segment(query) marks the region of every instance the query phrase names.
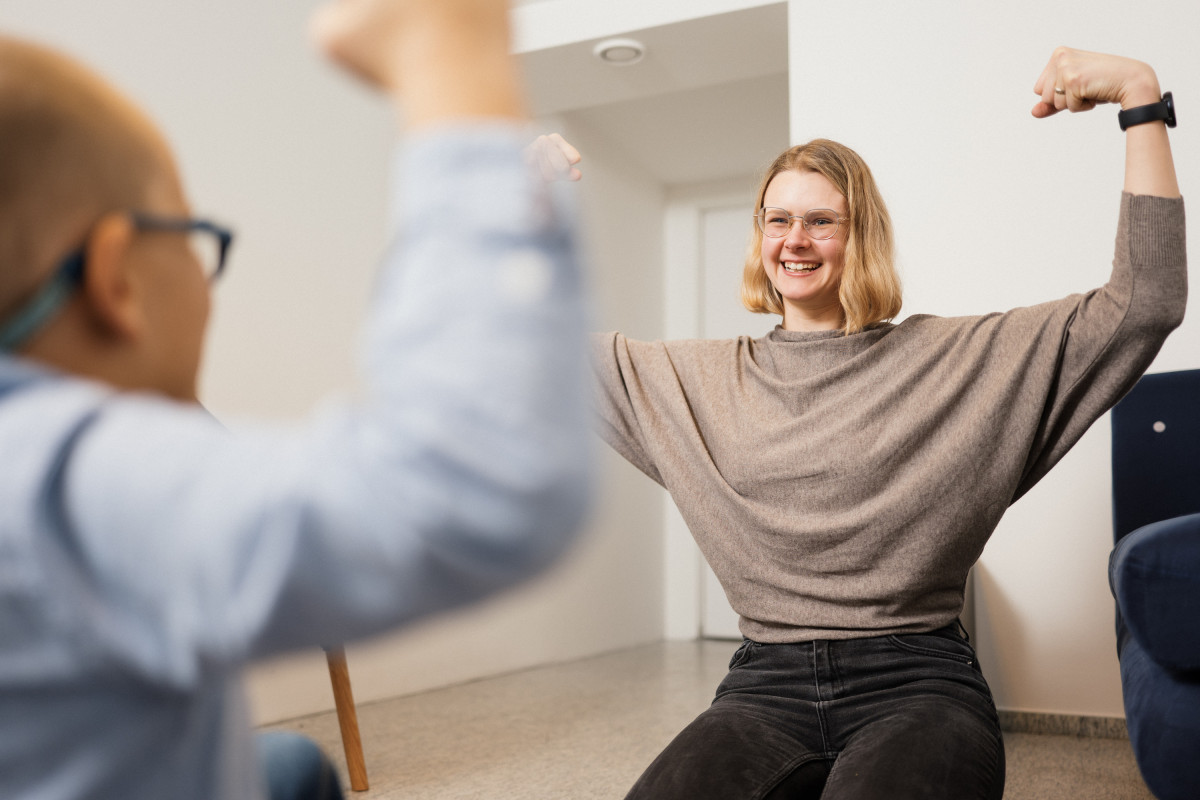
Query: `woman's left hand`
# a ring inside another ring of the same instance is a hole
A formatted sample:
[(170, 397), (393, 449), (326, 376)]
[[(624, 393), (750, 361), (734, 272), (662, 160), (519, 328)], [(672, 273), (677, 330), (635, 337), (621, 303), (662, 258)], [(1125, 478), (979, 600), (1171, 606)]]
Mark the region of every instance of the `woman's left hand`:
[(583, 175), (576, 165), (583, 159), (578, 150), (557, 133), (540, 136), (526, 148), (527, 161), (539, 169), (544, 179), (549, 182), (562, 180), (571, 181), (579, 181)]
[(1124, 57), (1090, 52), (1058, 46), (1035, 84), (1034, 90), (1041, 98), (1031, 111), (1036, 118), (1048, 117), (1065, 109), (1073, 112), (1089, 110), (1102, 103), (1120, 103), (1124, 109), (1157, 102), (1161, 95), (1157, 75), (1148, 64)]

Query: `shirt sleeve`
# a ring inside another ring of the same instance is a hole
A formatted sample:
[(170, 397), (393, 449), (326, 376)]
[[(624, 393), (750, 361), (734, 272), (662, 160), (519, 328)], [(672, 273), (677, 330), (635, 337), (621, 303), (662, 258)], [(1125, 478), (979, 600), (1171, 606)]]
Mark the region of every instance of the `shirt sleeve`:
[(1168, 334), (1182, 322), (1186, 304), (1187, 284), (1185, 219), (1183, 199), (1124, 194), (1121, 201), (1112, 274), (1107, 285), (1088, 294), (1062, 301), (1069, 314), (1059, 345), (1057, 368), (1044, 411), (1016, 497), (1020, 497), (1055, 465), (1092, 423), (1127, 393), (1150, 365)]
[(591, 334), (592, 364), (595, 376), (593, 394), (593, 423), (599, 436), (625, 459), (661, 485), (663, 480), (651, 454), (651, 444), (647, 439), (645, 416), (662, 414), (667, 403), (660, 397), (656, 398), (645, 382), (647, 374), (640, 370), (636, 356), (639, 344), (642, 348), (658, 346), (659, 356), (664, 347), (659, 343), (632, 342), (618, 332)]
[(569, 544), (584, 512), (589, 478), (584, 310), (572, 217), (522, 162), (525, 133), (514, 126), (481, 124), (432, 131), (407, 142), (398, 171), (399, 230), (383, 264), (367, 325), (364, 353), (366, 390), (361, 401), (327, 410), (303, 428), (225, 431), (199, 409), (147, 397), (114, 396), (100, 406), (65, 460), (62, 533), (94, 579), (96, 601), (86, 610), (90, 645), (170, 684), (190, 685), (204, 669), (299, 647), (362, 638), (428, 614), (465, 603), (526, 577), (548, 563)]

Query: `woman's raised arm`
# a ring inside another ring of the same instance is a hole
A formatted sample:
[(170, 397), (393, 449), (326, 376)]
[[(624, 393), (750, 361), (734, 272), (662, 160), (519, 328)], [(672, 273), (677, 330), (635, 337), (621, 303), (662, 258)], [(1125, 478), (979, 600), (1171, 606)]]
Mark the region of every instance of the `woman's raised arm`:
[[(1035, 84), (1034, 90), (1041, 98), (1031, 111), (1035, 117), (1045, 118), (1065, 109), (1073, 112), (1089, 110), (1102, 103), (1119, 103), (1123, 110), (1156, 103), (1161, 100), (1161, 90), (1156, 73), (1148, 64), (1127, 58), (1059, 47), (1054, 52)], [(1126, 131), (1126, 164), (1124, 190), (1131, 194), (1180, 197), (1165, 122), (1156, 121), (1130, 126)]]

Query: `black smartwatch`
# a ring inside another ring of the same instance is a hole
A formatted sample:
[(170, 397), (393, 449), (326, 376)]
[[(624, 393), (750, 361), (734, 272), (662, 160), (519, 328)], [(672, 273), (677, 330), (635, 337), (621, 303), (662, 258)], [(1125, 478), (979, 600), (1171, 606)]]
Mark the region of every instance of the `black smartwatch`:
[(1175, 109), (1171, 92), (1165, 92), (1159, 102), (1140, 106), (1120, 111), (1118, 115), (1119, 124), (1122, 131), (1130, 127), (1146, 123), (1163, 120), (1169, 128), (1176, 127)]

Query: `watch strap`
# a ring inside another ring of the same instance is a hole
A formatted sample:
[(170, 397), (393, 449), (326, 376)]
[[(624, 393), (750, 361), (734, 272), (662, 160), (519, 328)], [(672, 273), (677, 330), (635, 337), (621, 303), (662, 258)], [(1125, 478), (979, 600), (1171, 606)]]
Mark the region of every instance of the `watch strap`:
[(1159, 102), (1144, 105), (1120, 111), (1118, 115), (1119, 124), (1122, 131), (1137, 125), (1158, 121), (1164, 121), (1168, 127), (1176, 128), (1176, 119), (1173, 98), (1171, 92), (1165, 92)]

